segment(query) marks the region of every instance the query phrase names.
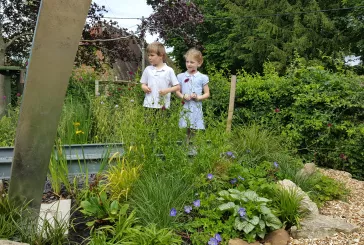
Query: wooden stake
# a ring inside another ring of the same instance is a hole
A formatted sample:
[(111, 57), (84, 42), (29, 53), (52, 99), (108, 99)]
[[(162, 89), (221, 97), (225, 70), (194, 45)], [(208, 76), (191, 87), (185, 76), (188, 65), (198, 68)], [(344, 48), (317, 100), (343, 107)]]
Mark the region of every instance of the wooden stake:
[(231, 132), (231, 128), (233, 115), (234, 107), (235, 98), (236, 86), (236, 82), (237, 80), (236, 75), (232, 75), (231, 80), (230, 97), (228, 113), (227, 124), (226, 132), (229, 133)]

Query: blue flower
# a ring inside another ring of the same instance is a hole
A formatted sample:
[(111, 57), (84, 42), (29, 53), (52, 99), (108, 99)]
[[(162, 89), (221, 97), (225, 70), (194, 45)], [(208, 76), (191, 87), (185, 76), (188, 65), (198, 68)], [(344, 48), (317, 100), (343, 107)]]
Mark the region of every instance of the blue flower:
[(278, 168), (279, 166), (277, 162), (275, 162), (273, 163), (275, 168)]
[(193, 203), (194, 206), (196, 207), (200, 207), (201, 204), (199, 198), (197, 201), (196, 199)]
[(215, 234), (215, 239), (219, 242), (223, 241), (222, 240), (222, 239), (219, 233)]
[(219, 241), (215, 238), (210, 238), (209, 243), (208, 241), (208, 245), (218, 245), (219, 243)]
[(235, 184), (237, 181), (237, 179), (235, 178), (233, 179), (231, 179), (230, 182), (231, 184)]
[(247, 149), (246, 152), (249, 153), (252, 151), (249, 149)]
[(235, 158), (235, 154), (234, 156), (233, 152), (229, 151), (225, 153), (227, 154), (226, 155), (231, 158)]
[(240, 216), (240, 217), (244, 217), (246, 214), (246, 209), (242, 207), (240, 208), (239, 208), (238, 212)]
[(239, 176), (238, 175), (238, 179), (244, 181), (245, 179), (243, 177)]
[(171, 216), (173, 217), (177, 215), (177, 210), (174, 208), (173, 207), (170, 211), (170, 216)]
[(207, 176), (207, 177), (210, 181), (213, 177), (213, 176), (210, 172)]
[(185, 206), (184, 209), (185, 212), (189, 214), (191, 212), (192, 208), (192, 206)]
[(219, 236), (221, 235), (217, 233), (216, 235), (215, 233), (215, 236), (211, 238), (210, 239), (208, 243), (208, 245), (218, 245), (222, 240), (221, 236)]

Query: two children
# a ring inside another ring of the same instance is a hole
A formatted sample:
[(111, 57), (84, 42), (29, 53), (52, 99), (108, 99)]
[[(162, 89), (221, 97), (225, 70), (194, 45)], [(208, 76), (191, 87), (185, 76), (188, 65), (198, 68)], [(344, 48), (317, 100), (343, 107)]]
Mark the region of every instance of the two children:
[(179, 124), (180, 128), (187, 128), (187, 140), (189, 141), (193, 130), (205, 129), (204, 125), (202, 107), (202, 100), (207, 99), (210, 95), (208, 84), (208, 77), (197, 70), (203, 64), (203, 58), (201, 52), (193, 48), (188, 51), (185, 55), (187, 71), (180, 74), (176, 77), (173, 69), (165, 64), (166, 52), (164, 47), (160, 42), (155, 42), (148, 45), (147, 50), (150, 66), (146, 67), (141, 77), (142, 89), (145, 93), (145, 97), (143, 106), (147, 108), (158, 108), (165, 109), (170, 107), (170, 93), (175, 91), (177, 96), (183, 100), (184, 104), (181, 112)]

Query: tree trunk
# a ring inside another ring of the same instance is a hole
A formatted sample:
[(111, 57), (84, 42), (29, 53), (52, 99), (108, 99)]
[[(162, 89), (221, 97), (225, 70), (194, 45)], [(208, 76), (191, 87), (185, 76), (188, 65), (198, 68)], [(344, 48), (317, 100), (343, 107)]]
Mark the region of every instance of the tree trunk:
[[(0, 118), (2, 117), (5, 111), (6, 103), (4, 99), (3, 98), (5, 95), (5, 80), (3, 75), (0, 75)], [(6, 45), (0, 33), (0, 66), (4, 66), (5, 64), (5, 49)]]

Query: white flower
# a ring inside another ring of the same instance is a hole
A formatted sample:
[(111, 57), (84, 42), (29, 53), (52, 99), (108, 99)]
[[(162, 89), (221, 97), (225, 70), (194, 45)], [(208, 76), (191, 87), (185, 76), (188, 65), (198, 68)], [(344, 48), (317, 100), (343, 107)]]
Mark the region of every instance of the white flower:
[(133, 103), (134, 103), (134, 102), (133, 98), (132, 100), (129, 101)]
[(119, 106), (120, 105), (115, 105), (115, 108), (118, 108)]
[(103, 100), (102, 102), (101, 100), (100, 104), (104, 104)]

